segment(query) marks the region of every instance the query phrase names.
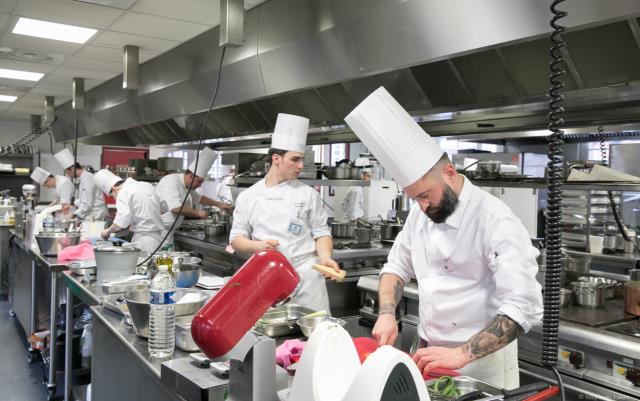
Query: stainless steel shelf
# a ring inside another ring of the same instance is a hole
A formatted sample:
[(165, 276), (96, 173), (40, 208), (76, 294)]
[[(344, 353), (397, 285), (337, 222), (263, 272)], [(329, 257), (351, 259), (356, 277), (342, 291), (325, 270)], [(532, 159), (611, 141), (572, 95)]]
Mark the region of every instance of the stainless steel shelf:
[[(365, 187), (370, 186), (370, 182), (363, 180), (340, 180), (318, 179), (298, 179), (302, 182), (308, 185), (313, 186), (360, 186)], [(263, 178), (255, 177), (238, 177), (235, 179), (236, 185), (251, 185)]]
[[(594, 191), (623, 191), (640, 192), (640, 183), (608, 182), (565, 182), (563, 184), (563, 189), (567, 190)], [(547, 185), (546, 180), (541, 178), (537, 179), (531, 178), (532, 179), (512, 180), (502, 180), (498, 179), (492, 180), (486, 179), (478, 180), (471, 179), (475, 186), (494, 187), (508, 187), (531, 188), (543, 188)]]
[(568, 248), (564, 250), (569, 256), (576, 257), (585, 258), (589, 258), (605, 262), (613, 262), (627, 264), (634, 267), (636, 260), (640, 259), (640, 255), (636, 252), (632, 253), (612, 254), (593, 253), (570, 249)]

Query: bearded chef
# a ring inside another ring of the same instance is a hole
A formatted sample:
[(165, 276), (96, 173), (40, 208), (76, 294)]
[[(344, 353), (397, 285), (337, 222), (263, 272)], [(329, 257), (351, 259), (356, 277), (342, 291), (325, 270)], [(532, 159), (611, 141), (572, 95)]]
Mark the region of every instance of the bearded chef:
[(63, 176), (57, 175), (55, 176), (40, 167), (37, 167), (31, 174), (30, 178), (39, 185), (55, 190), (55, 200), (49, 205), (52, 206), (58, 204), (62, 205), (61, 215), (71, 215), (71, 207), (75, 188), (69, 179)]
[[(229, 203), (220, 202), (200, 194), (195, 190), (201, 186), (219, 154), (209, 148), (205, 147), (200, 153), (198, 161), (197, 170), (195, 159), (190, 165), (188, 169), (183, 173), (170, 174), (163, 177), (159, 182), (156, 188), (156, 191), (160, 200), (161, 210), (163, 211), (162, 218), (164, 225), (162, 236), (164, 238), (174, 221), (178, 219), (174, 229), (177, 229), (182, 223), (185, 216), (202, 219), (207, 217), (207, 212), (195, 210), (195, 205), (199, 204), (215, 206), (226, 212), (231, 212), (233, 207)], [(189, 194), (185, 203), (180, 211), (180, 207), (187, 194), (190, 184), (192, 189)], [(173, 233), (167, 237), (166, 243), (173, 243)]]
[(402, 297), (405, 284), (414, 276), (418, 282), (421, 347), (412, 358), (424, 373), (438, 367), (458, 370), (463, 374), (508, 389), (518, 387), (519, 379), (516, 337), (540, 323), (542, 315), (541, 287), (535, 279), (537, 250), (532, 246), (529, 234), (518, 218), (503, 202), (473, 185), (466, 177), (459, 175), (447, 155), (382, 86), (371, 94), (345, 118), (346, 122), (409, 196), (415, 200), (403, 229), (398, 235), (381, 273), (379, 291), (379, 317), (372, 332), (380, 344), (393, 344), (398, 335), (395, 311)]
[(68, 177), (72, 179), (77, 176), (79, 184), (78, 196), (75, 203), (77, 209), (72, 213), (81, 219), (92, 221), (101, 221), (105, 219), (107, 215), (107, 210), (102, 192), (96, 186), (94, 180), (94, 175), (78, 163), (74, 161), (74, 157), (70, 150), (66, 148), (58, 152), (54, 155), (56, 159), (63, 168)]
[(301, 289), (291, 302), (315, 310), (325, 310), (329, 313), (329, 300), (324, 277), (311, 267), (315, 262), (339, 270), (337, 263), (332, 258), (332, 240), (327, 220), (319, 194), (312, 188), (297, 180), (304, 163), (304, 156), (309, 120), (295, 115), (279, 114), (277, 120), (268, 154), (271, 165), (266, 177), (238, 195), (236, 202), (232, 228), (230, 232), (230, 242), (234, 250), (245, 253), (253, 253), (269, 249), (275, 249), (283, 253), (296, 269), (301, 278)]
[(148, 255), (153, 253), (163, 240), (161, 235), (163, 224), (160, 209), (160, 203), (154, 187), (150, 183), (137, 181), (132, 178), (127, 178), (126, 181), (105, 168), (95, 173), (94, 180), (99, 189), (107, 195), (113, 196), (116, 200), (116, 214), (112, 225), (101, 233), (102, 239), (107, 239), (113, 233), (128, 227), (134, 234), (132, 240), (142, 251)]

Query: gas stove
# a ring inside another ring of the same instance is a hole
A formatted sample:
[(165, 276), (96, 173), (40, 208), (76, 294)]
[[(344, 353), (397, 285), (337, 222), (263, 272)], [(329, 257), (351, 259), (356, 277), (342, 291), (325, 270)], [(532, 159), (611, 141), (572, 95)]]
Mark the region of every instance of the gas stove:
[(334, 242), (333, 245), (333, 249), (368, 249), (372, 247), (372, 244), (370, 243), (347, 242)]
[(634, 337), (640, 338), (640, 322), (640, 321), (636, 321), (638, 320), (610, 327), (607, 327), (606, 330), (617, 333)]

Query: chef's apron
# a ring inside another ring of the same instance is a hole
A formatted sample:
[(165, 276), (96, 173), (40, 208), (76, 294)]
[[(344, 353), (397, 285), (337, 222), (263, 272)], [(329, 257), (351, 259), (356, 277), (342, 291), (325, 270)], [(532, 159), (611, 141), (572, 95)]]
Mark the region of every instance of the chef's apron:
[(488, 383), (498, 387), (510, 390), (519, 387), (519, 372), (518, 361), (517, 340), (514, 340), (506, 346), (499, 350), (469, 363), (464, 367), (458, 370), (462, 374)]
[[(312, 236), (309, 224), (309, 215), (308, 211), (311, 206), (307, 204), (301, 205), (302, 199), (294, 199), (297, 194), (294, 188), (286, 191), (281, 188), (265, 188), (258, 199), (254, 204), (250, 214), (249, 223), (252, 228), (252, 239), (257, 240), (275, 239), (280, 243), (276, 249), (284, 255), (297, 271), (301, 279), (301, 286), (299, 292), (290, 303), (306, 307), (316, 311), (325, 310), (330, 314), (329, 301), (325, 277), (317, 271), (312, 269), (312, 265), (318, 261), (315, 255), (315, 241)], [(300, 252), (300, 249), (308, 249), (310, 252)]]
[(141, 256), (146, 257), (153, 253), (161, 242), (162, 241), (162, 237), (160, 232), (135, 232), (132, 238), (132, 243), (141, 250)]
[(107, 214), (107, 210), (106, 206), (101, 208), (92, 208), (87, 214), (83, 220), (88, 221), (104, 221), (106, 218)]

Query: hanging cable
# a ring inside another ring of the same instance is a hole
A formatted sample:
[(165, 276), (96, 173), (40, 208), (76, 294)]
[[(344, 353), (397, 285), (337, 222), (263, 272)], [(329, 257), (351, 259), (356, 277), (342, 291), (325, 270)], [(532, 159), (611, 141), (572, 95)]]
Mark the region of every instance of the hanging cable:
[(552, 44), (550, 51), (550, 74), (549, 78), (550, 88), (548, 92), (550, 109), (548, 126), (550, 133), (548, 137), (548, 168), (549, 172), (547, 180), (548, 190), (548, 203), (545, 239), (547, 244), (544, 301), (544, 310), (542, 336), (542, 364), (553, 371), (556, 376), (561, 392), (561, 399), (565, 400), (564, 387), (560, 376), (556, 369), (558, 348), (560, 304), (561, 260), (562, 256), (561, 247), (561, 235), (562, 223), (561, 219), (562, 205), (563, 172), (564, 157), (562, 148), (564, 131), (560, 128), (564, 123), (562, 116), (564, 109), (560, 104), (565, 98), (560, 92), (565, 86), (561, 79), (565, 72), (561, 65), (565, 62), (560, 50), (566, 45), (561, 36), (567, 27), (559, 25), (558, 21), (567, 16), (567, 12), (555, 8), (565, 0), (554, 0), (550, 7), (553, 16), (550, 22), (553, 31), (550, 37)]
[[(193, 174), (197, 171), (199, 160), (200, 151), (211, 111), (212, 111), (219, 92), (223, 62), (226, 51), (226, 47), (223, 47), (220, 58), (215, 88), (209, 107), (205, 116), (199, 137)], [(147, 258), (136, 266), (141, 266), (151, 259), (152, 256), (162, 248), (165, 241), (173, 232), (181, 214), (184, 206), (191, 193), (194, 179), (192, 179), (180, 207), (175, 219), (160, 243), (156, 248)]]

